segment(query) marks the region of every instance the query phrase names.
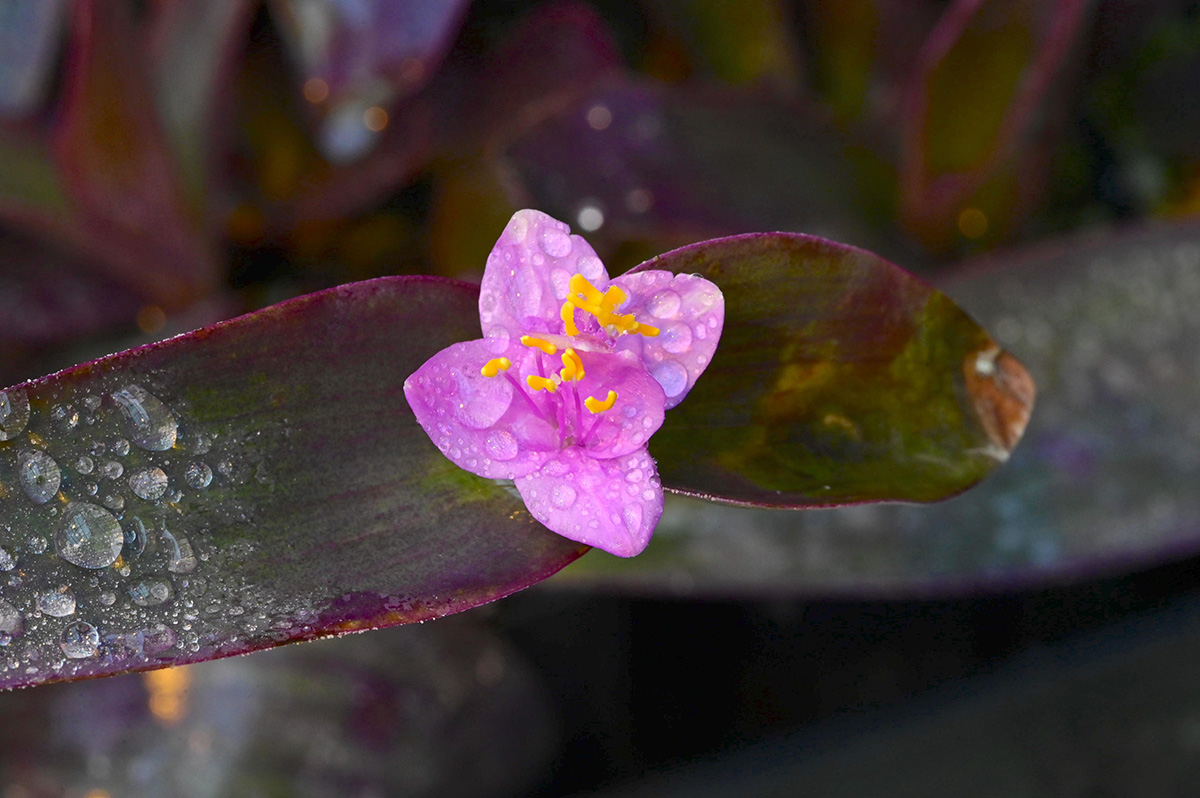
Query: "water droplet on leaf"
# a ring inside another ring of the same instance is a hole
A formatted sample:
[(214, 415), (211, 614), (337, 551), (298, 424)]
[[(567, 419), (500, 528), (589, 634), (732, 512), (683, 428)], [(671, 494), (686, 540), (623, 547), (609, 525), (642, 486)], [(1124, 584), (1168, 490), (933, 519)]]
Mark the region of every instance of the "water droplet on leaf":
[(139, 497), (148, 501), (160, 499), (166, 492), (168, 485), (168, 478), (162, 469), (158, 467), (140, 470), (130, 477), (129, 482), (132, 491)]
[(0, 441), (12, 440), (25, 429), (30, 417), (30, 408), (26, 393), (21, 390), (11, 390), (9, 391), (0, 391)]
[(129, 425), (131, 437), (135, 444), (150, 451), (165, 451), (175, 445), (177, 434), (177, 424), (176, 420), (168, 407), (144, 388), (134, 383), (112, 393), (113, 400), (117, 402)]
[(55, 536), (55, 546), (59, 556), (71, 563), (86, 568), (103, 568), (116, 561), (124, 544), (124, 534), (116, 518), (107, 509), (83, 501), (69, 504)]
[(19, 478), (23, 489), (28, 497), (35, 503), (44, 504), (57, 494), (61, 483), (61, 471), (56, 462), (45, 452), (38, 450), (22, 451), (18, 456)]
[(97, 631), (91, 624), (81, 621), (77, 621), (64, 629), (60, 642), (60, 647), (66, 656), (73, 659), (79, 659), (91, 657), (98, 653), (99, 647), (99, 635)]

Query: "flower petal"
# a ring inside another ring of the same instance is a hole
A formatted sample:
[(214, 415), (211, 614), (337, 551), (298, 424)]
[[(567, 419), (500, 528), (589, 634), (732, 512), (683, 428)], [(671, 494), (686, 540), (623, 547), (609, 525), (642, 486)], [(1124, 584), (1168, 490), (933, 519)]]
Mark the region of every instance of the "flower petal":
[(601, 291), (608, 285), (608, 275), (602, 263), (588, 243), (578, 236), (569, 234), (569, 226), (539, 211), (526, 209), (514, 214), (488, 257), (481, 286), (479, 309), (484, 337), (519, 338), (522, 334), (542, 332), (562, 333), (560, 309), (569, 291), (569, 279), (579, 272)]
[(724, 299), (717, 285), (699, 276), (659, 270), (650, 270), (622, 275), (611, 282), (628, 294), (629, 299), (618, 309), (623, 314), (633, 314), (638, 321), (659, 327), (659, 336), (622, 335), (615, 344), (618, 351), (631, 351), (641, 359), (645, 366), (662, 387), (666, 396), (665, 409), (675, 407), (687, 394), (713, 357), (723, 328), (724, 316)]
[(618, 556), (631, 557), (644, 550), (662, 513), (663, 496), (654, 461), (645, 447), (616, 459), (596, 460), (577, 448), (565, 449), (536, 472), (514, 482), (532, 515), (551, 530), (565, 537), (602, 549)]
[[(593, 458), (604, 459), (625, 455), (642, 448), (663, 423), (665, 398), (662, 389), (636, 357), (628, 353), (585, 352), (580, 355), (586, 373), (582, 381), (565, 383), (565, 390), (574, 390), (579, 398), (581, 432), (575, 443)], [(584, 407), (586, 398), (591, 397), (603, 403), (611, 389), (618, 396), (612, 407), (594, 414)]]
[(456, 465), (484, 477), (513, 479), (535, 471), (559, 448), (557, 430), (550, 421), (556, 416), (546, 397), (518, 389), (510, 375), (503, 373), (491, 378), (481, 375), (480, 368), (492, 358), (507, 357), (513, 364), (510, 370), (513, 375), (526, 368), (526, 360), (532, 357), (531, 351), (515, 342), (476, 340), (451, 345), (431, 358), (404, 382), (405, 396), (418, 421), (437, 447)]

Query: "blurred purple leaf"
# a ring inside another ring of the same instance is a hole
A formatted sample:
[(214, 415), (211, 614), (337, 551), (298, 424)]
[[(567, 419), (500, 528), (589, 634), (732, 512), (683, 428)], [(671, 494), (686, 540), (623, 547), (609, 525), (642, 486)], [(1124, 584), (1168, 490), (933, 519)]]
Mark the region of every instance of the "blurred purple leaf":
[(402, 381), (429, 357), (449, 344), (478, 336), (477, 287), (430, 278), (387, 278), (315, 294), (167, 341), (96, 361), (0, 392), (0, 568), (9, 572), (0, 594), (1, 686), (9, 687), (205, 660), (320, 636), (439, 617), (498, 598), (547, 577), (585, 550), (534, 523), (519, 498), (450, 464), (427, 439), (403, 400)]
[(648, 82), (618, 82), (592, 93), (499, 143), (497, 154), (500, 173), (510, 175), (512, 199), (515, 205), (542, 208), (557, 218), (569, 219), (605, 247), (630, 239), (643, 239), (675, 245), (687, 240), (754, 229), (803, 230), (846, 240), (863, 240), (853, 179), (848, 174), (841, 149), (790, 106), (721, 89), (672, 87)]
[[(1006, 460), (1020, 438), (1033, 406), (1034, 386), (1022, 366), (950, 300), (897, 267), (865, 251), (810, 236), (764, 232), (698, 243), (664, 254), (632, 270), (659, 269), (705, 277), (719, 286), (725, 297), (725, 332), (710, 366), (684, 402), (671, 412), (650, 445), (664, 485), (675, 491), (740, 503), (804, 507), (886, 500), (937, 501), (967, 489)], [(667, 351), (683, 349), (713, 333), (703, 311), (681, 306), (678, 296), (665, 292), (649, 304)]]
[[(955, 0), (919, 51), (906, 101), (901, 172), (901, 211), (907, 227), (931, 246), (946, 247), (960, 234), (977, 239), (991, 231), (993, 238), (1009, 231), (1041, 196), (1050, 149), (1046, 146), (1049, 121), (1067, 98), (1065, 78), (1070, 55), (1089, 15), (1091, 4), (1085, 0), (1065, 0), (1053, 4), (991, 0)], [(961, 217), (965, 210), (982, 216)]]
[(321, 126), (318, 138), (323, 155), (335, 163), (356, 161), (374, 145), (376, 128), (365, 116), (373, 106), (386, 112), (425, 86), (446, 55), (470, 0), (366, 0), (350, 3), (327, 0), (271, 0), (273, 15), (295, 60), (299, 63), (305, 95), (320, 111)]
[(596, 552), (565, 571), (555, 583), (714, 595), (898, 596), (978, 592), (1093, 579), (1147, 568), (1200, 554), (1199, 427), (1195, 411), (1200, 391), (1194, 370), (1200, 329), (1200, 224), (1191, 222), (1124, 233), (1073, 237), (1026, 250), (992, 255), (946, 286), (947, 292), (1020, 354), (1039, 386), (1039, 409), (1009, 463), (971, 492), (929, 507), (870, 505), (799, 514), (719, 506), (688, 499), (670, 502), (649, 549), (631, 562)]
[(250, 658), (238, 658), (124, 678), (98, 680), (0, 695), (0, 710), (9, 721), (0, 732), (0, 776), (10, 791), (55, 798), (86, 794), (200, 796), (255, 794), (268, 787), (273, 794), (339, 797), (351, 795), (516, 795), (532, 785), (552, 754), (552, 719), (543, 686), (519, 653), (474, 623), (455, 622), (402, 629), (325, 644), (291, 647)]
[(10, 0), (0, 5), (0, 120), (11, 120), (32, 116), (42, 109), (60, 52), (68, 7), (66, 0)]

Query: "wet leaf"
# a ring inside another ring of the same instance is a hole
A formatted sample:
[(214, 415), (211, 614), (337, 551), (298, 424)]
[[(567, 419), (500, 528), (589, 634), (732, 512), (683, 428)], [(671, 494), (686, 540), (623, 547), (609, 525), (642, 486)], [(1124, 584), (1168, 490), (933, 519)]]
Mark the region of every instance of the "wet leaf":
[(547, 531), (530, 518), (519, 498), (448, 463), (419, 428), (403, 399), (402, 381), (436, 350), (478, 335), (477, 287), (429, 278), (385, 278), (315, 294), (167, 341), (85, 364), (0, 393), (0, 641), (0, 686), (15, 686), (204, 660), (324, 635), (433, 618), (484, 603), (538, 581), (577, 557), (584, 549)]
[(906, 101), (902, 163), (902, 213), (912, 232), (934, 247), (946, 247), (960, 235), (972, 239), (1005, 234), (1040, 197), (1050, 150), (1037, 137), (1046, 138), (1050, 118), (1065, 99), (1068, 58), (1088, 16), (1090, 4), (1082, 0), (1048, 4), (986, 0), (958, 0), (945, 14), (922, 48)]
[[(1019, 439), (1032, 407), (1034, 387), (1024, 369), (949, 299), (893, 265), (865, 251), (810, 236), (778, 233), (745, 235), (699, 243), (668, 253), (637, 267), (700, 274), (720, 286), (726, 302), (725, 328), (713, 362), (684, 402), (672, 411), (651, 444), (665, 486), (677, 491), (742, 503), (798, 507), (886, 500), (935, 501), (965, 490), (1006, 460)], [(691, 340), (713, 334), (703, 315), (688, 321), (661, 318), (663, 333)]]
[(1009, 462), (975, 489), (941, 504), (929, 506), (869, 505), (807, 513), (754, 510), (682, 500), (669, 507), (646, 553), (625, 562), (596, 551), (562, 575), (579, 583), (708, 594), (871, 595), (941, 595), (1076, 581), (1144, 569), (1200, 554), (1199, 427), (1195, 414), (1200, 388), (1194, 369), (1200, 330), (1200, 226), (1192, 222), (1122, 234), (1081, 236), (1023, 251), (994, 254), (948, 286), (946, 291), (1020, 354), (1039, 387), (1038, 410)]

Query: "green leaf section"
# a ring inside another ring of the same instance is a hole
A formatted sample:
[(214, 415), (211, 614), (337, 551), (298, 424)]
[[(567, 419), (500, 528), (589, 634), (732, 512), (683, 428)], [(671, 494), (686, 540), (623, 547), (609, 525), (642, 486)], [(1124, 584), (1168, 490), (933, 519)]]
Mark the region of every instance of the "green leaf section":
[(650, 443), (665, 485), (675, 491), (738, 503), (804, 507), (875, 501), (935, 502), (972, 486), (1004, 460), (1022, 432), (1032, 401), (1032, 386), (1023, 370), (975, 323), (943, 295), (871, 253), (810, 236), (776, 233), (747, 235), (705, 242), (670, 252), (637, 268), (701, 274), (721, 287), (726, 301), (726, 325), (714, 360), (685, 401), (669, 413), (663, 428)]
[[(478, 335), (477, 287), (433, 278), (386, 278), (314, 294), (155, 345), (112, 356), (4, 392), (0, 415), (0, 563), (21, 575), (0, 592), (0, 686), (15, 686), (198, 661), (319, 636), (433, 618), (485, 603), (546, 578), (587, 549), (548, 532), (532, 519), (517, 496), (455, 467), (440, 454), (417, 424), (403, 397), (403, 380), (437, 350)], [(114, 561), (109, 518), (119, 523), (125, 542)], [(90, 509), (73, 531), (74, 545), (64, 535), (65, 526), (84, 504)], [(69, 613), (55, 593), (61, 587), (73, 597)], [(57, 469), (61, 484), (48, 487), (47, 474)]]

